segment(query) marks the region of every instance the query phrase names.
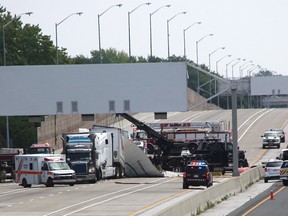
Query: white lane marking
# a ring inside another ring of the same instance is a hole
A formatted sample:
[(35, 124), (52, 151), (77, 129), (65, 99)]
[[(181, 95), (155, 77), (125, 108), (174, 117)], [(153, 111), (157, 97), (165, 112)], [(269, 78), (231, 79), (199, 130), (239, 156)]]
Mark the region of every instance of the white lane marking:
[(243, 124), (237, 129), (239, 130), (252, 118), (256, 115), (264, 111), (265, 110), (267, 109), (263, 109), (259, 111), (254, 114), (247, 119), (245, 119), (247, 120), (243, 122), (245, 123), (241, 123)]
[[(85, 204), (85, 203), (93, 201), (107, 196), (115, 194), (121, 192), (135, 188), (145, 185), (146, 184), (141, 184), (134, 186), (124, 189), (112, 192), (98, 197), (92, 198), (88, 200), (77, 203), (63, 208), (57, 210), (44, 215), (42, 216), (46, 216), (51, 215), (56, 213), (67, 209), (78, 205)], [(153, 183), (161, 180), (163, 179), (158, 179), (151, 181), (151, 183)]]
[(242, 138), (252, 126), (255, 122), (259, 120), (263, 115), (265, 115), (273, 110), (272, 108), (271, 110), (269, 110), (260, 115), (258, 118), (254, 120), (244, 132), (240, 137), (238, 140), (238, 143)]
[(67, 216), (83, 210), (91, 207), (94, 206), (110, 201), (122, 197), (138, 192), (144, 190), (155, 187), (162, 184), (172, 181), (176, 180), (174, 179), (170, 179), (170, 180), (163, 182), (161, 182), (157, 184), (148, 186), (144, 188), (136, 189), (138, 190), (133, 191), (123, 194), (107, 199), (90, 205), (84, 207), (77, 210), (76, 210), (62, 216)]

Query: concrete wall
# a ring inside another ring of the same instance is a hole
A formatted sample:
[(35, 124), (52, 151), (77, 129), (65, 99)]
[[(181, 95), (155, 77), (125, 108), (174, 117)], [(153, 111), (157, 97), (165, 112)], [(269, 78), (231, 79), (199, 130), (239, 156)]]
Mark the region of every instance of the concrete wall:
[(208, 205), (216, 204), (222, 201), (227, 198), (245, 190), (254, 183), (260, 179), (263, 175), (263, 167), (256, 167), (244, 172), (238, 177), (232, 177), (218, 184), (197, 193), (188, 193), (180, 197), (167, 202), (140, 215), (143, 216), (153, 215), (156, 216), (173, 216), (177, 215), (186, 216), (196, 215), (204, 210), (206, 210)]

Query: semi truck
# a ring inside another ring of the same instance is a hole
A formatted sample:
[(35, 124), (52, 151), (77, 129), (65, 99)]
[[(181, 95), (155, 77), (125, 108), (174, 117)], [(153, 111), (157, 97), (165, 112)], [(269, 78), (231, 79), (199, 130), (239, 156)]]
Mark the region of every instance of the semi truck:
[(52, 187), (56, 184), (67, 184), (72, 186), (76, 183), (75, 171), (71, 169), (65, 161), (64, 156), (59, 154), (25, 154), (21, 155), (15, 155), (15, 163), (16, 183), (25, 188), (30, 187), (35, 184), (36, 185), (43, 184), (47, 187)]
[(98, 126), (94, 125), (91, 129), (86, 132), (72, 133), (65, 133), (62, 135), (63, 145), (63, 152), (66, 156), (66, 160), (69, 165), (76, 173), (77, 182), (82, 182), (87, 181), (91, 183), (95, 183), (102, 178), (121, 178), (124, 173), (125, 162), (124, 153), (124, 143), (129, 141), (127, 133), (118, 128)]

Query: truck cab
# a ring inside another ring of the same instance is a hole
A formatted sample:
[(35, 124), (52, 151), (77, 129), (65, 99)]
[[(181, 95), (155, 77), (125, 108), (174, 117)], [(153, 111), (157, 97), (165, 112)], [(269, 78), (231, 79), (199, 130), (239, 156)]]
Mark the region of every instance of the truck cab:
[(54, 148), (53, 150), (49, 143), (42, 143), (44, 144), (40, 143), (42, 144), (32, 144), (29, 149), (28, 152), (28, 154), (53, 154), (54, 152)]

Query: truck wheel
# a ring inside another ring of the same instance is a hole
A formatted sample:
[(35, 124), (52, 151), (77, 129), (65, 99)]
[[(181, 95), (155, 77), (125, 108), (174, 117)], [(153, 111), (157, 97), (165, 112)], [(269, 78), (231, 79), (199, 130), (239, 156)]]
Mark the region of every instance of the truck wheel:
[(24, 179), (26, 178), (22, 179), (22, 186), (25, 188), (29, 187), (28, 186), (26, 179)]
[(277, 146), (278, 150), (280, 148), (280, 144), (278, 144)]
[(265, 149), (265, 145), (263, 145), (263, 149)]
[(101, 169), (97, 169), (96, 171), (96, 175), (97, 181), (101, 180), (102, 178), (102, 173)]
[(266, 178), (264, 178), (264, 183), (268, 183), (268, 179)]
[(288, 186), (288, 180), (282, 180), (283, 186)]
[(69, 186), (74, 186), (74, 183), (70, 183)]
[(188, 185), (184, 183), (183, 184), (183, 189), (188, 189)]
[(121, 178), (123, 177), (123, 169), (121, 165), (119, 167), (119, 176), (118, 174), (119, 178)]
[(46, 185), (46, 187), (53, 187), (54, 185), (53, 180), (50, 178), (48, 178)]

